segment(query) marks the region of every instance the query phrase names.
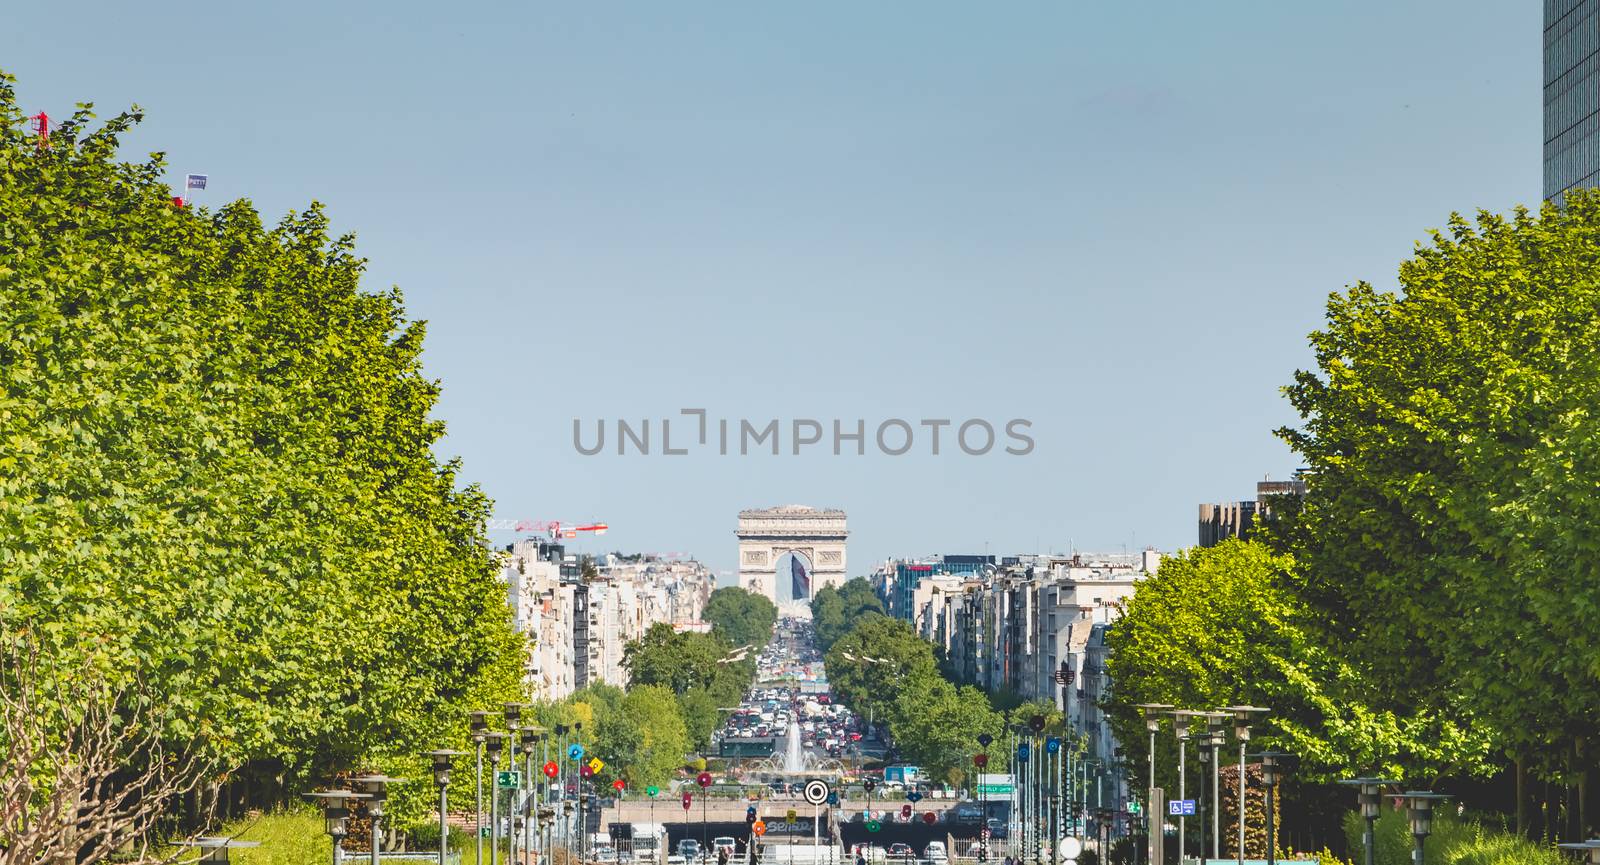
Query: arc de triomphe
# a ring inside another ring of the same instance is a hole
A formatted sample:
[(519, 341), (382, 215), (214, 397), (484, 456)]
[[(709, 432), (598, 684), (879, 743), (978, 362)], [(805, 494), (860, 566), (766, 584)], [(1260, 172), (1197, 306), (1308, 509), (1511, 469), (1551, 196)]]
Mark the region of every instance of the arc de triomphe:
[(810, 587), (812, 592), (829, 585), (838, 586), (846, 580), (846, 513), (836, 509), (818, 509), (801, 505), (787, 505), (775, 508), (742, 510), (738, 516), (739, 586), (753, 593), (764, 595), (779, 604), (775, 569), (780, 558), (787, 553), (799, 553), (810, 563)]

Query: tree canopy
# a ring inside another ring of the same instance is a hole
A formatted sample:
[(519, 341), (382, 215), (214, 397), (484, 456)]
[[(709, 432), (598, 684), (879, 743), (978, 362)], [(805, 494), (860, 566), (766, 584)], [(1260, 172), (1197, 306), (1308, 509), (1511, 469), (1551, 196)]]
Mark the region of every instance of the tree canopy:
[(713, 625), (713, 633), (733, 647), (752, 646), (756, 650), (763, 648), (770, 641), (777, 618), (777, 608), (770, 599), (738, 587), (723, 587), (712, 591), (703, 614), (705, 620)]
[(1364, 282), (1328, 300), (1326, 328), (1312, 335), (1317, 369), (1299, 372), (1287, 393), (1305, 424), (1280, 432), (1308, 464), (1313, 482), (1285, 544), (1304, 565), (1307, 596), (1323, 609), (1330, 637), (1348, 648), (1391, 700), (1460, 708), (1493, 733), (1503, 750), (1553, 774), (1600, 731), (1599, 644), (1593, 638), (1593, 614), (1600, 601), (1600, 383), (1600, 290), (1592, 264), (1600, 254), (1600, 196), (1575, 190), (1563, 207), (1547, 204), (1537, 215), (1521, 208), (1508, 218), (1481, 212), (1474, 223), (1456, 215), (1399, 269), (1402, 293), (1378, 292)]
[(715, 634), (677, 633), (670, 624), (655, 623), (640, 640), (629, 642), (624, 651), (624, 662), (629, 671), (631, 684), (661, 686), (677, 699), (677, 706), (691, 741), (697, 744), (705, 744), (721, 720), (720, 708), (738, 705), (756, 673), (754, 658), (748, 656), (739, 661), (724, 662), (734, 648)]
[(866, 579), (858, 577), (845, 582), (841, 587), (825, 586), (814, 594), (811, 604), (816, 640), (819, 649), (824, 652), (828, 651), (838, 639), (853, 628), (862, 617), (885, 614), (883, 604)]
[(137, 673), (166, 703), (170, 739), (202, 746), (264, 784), (289, 783), (363, 764), (373, 765), (461, 739), (465, 709), (518, 696), (522, 653), (482, 530), (490, 505), (478, 489), (457, 483), (458, 464), (434, 456), (444, 425), (431, 415), (440, 390), (421, 370), (422, 324), (407, 321), (398, 291), (364, 292), (352, 237), (334, 237), (318, 203), (267, 228), (247, 201), (210, 211), (173, 206), (160, 154), (138, 164), (117, 161), (118, 138), (141, 118), (137, 108), (94, 128), (84, 106), (42, 146), (26, 131), (9, 76), (0, 84), (0, 365), (0, 605), (0, 635), (28, 640), (54, 656), (88, 658), (107, 679), (126, 681)]
[(1144, 724), (1134, 704), (1155, 702), (1200, 710), (1247, 703), (1272, 710), (1256, 738), (1296, 754), (1302, 760), (1297, 775), (1308, 780), (1323, 780), (1349, 772), (1352, 765), (1390, 774), (1432, 775), (1444, 771), (1481, 768), (1487, 742), (1430, 711), (1403, 713), (1370, 707), (1362, 700), (1364, 683), (1355, 668), (1320, 643), (1315, 610), (1297, 596), (1289, 583), (1294, 561), (1256, 542), (1231, 540), (1209, 548), (1199, 548), (1164, 559), (1158, 572), (1142, 581), (1107, 638), (1111, 653), (1106, 665), (1113, 688), (1108, 704), (1119, 741), (1136, 743), (1144, 737)]

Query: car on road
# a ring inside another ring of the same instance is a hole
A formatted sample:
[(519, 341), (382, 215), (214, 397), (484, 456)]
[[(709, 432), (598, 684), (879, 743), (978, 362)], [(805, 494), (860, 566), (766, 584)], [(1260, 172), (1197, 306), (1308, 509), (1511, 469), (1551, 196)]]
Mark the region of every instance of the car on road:
[(679, 840), (677, 847), (677, 853), (690, 863), (694, 861), (700, 856), (700, 846), (698, 840), (689, 838)]
[(912, 848), (907, 843), (892, 843), (887, 850), (887, 855), (890, 860), (900, 862), (906, 862), (915, 858), (915, 854)]
[(731, 859), (735, 855), (736, 849), (736, 842), (735, 838), (728, 836), (720, 836), (713, 839), (712, 844), (712, 848), (713, 854), (719, 856), (724, 853)]
[(923, 858), (933, 865), (937, 865), (937, 863), (943, 863), (948, 861), (947, 849), (944, 842), (936, 841), (930, 841), (923, 850)]

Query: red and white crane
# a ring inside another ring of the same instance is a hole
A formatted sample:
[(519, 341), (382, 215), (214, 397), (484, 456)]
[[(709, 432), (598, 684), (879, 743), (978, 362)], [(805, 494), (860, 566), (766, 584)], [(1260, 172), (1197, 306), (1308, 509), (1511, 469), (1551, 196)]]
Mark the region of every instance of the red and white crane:
[(600, 521), (546, 521), (522, 519), (490, 519), (485, 528), (492, 530), (508, 530), (519, 534), (536, 533), (547, 533), (551, 539), (576, 538), (580, 532), (595, 535), (604, 535), (608, 529), (608, 525)]

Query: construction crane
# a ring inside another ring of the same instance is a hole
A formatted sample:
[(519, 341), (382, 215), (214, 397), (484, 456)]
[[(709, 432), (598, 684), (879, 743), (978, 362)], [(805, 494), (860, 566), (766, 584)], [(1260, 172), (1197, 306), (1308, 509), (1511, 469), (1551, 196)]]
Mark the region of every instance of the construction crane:
[(551, 539), (576, 538), (579, 533), (588, 533), (596, 536), (605, 534), (609, 527), (606, 523), (598, 521), (583, 522), (571, 521), (541, 521), (522, 519), (492, 519), (486, 522), (486, 528), (490, 530), (507, 530), (520, 534), (546, 532)]

